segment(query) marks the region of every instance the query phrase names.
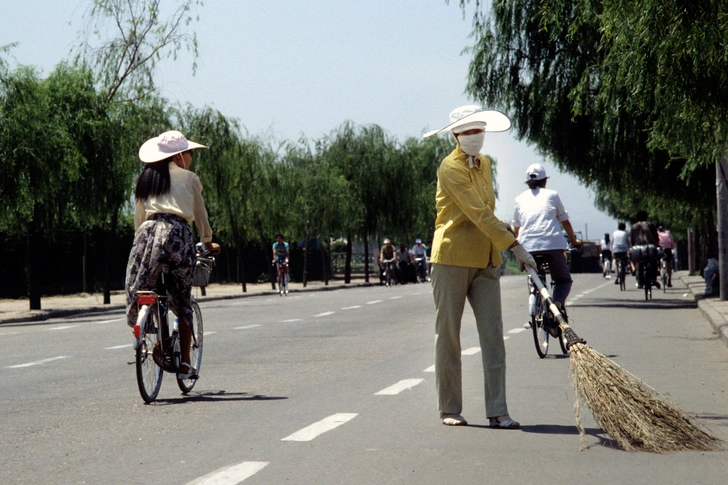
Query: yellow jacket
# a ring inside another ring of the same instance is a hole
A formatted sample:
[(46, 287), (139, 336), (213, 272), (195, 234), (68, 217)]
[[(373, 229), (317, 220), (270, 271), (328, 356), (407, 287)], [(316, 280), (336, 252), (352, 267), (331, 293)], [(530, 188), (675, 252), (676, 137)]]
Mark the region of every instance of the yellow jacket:
[(458, 146), (442, 162), (437, 172), (438, 176), (436, 199), (437, 218), (436, 219), (431, 262), (439, 264), (481, 268), (500, 265), (502, 261), (500, 253), (516, 241), (515, 237), (505, 229), (501, 221), (494, 215), (495, 197), (492, 181), (491, 166), (487, 158), (480, 155), (481, 164), (479, 168), (470, 168), (467, 159), (467, 155)]

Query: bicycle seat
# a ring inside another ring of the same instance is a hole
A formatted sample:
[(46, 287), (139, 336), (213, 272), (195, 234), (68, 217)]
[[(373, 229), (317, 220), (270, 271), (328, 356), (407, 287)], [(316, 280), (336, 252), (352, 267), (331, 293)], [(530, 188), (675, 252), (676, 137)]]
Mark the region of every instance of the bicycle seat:
[(536, 255), (535, 254), (534, 259), (538, 267), (538, 271), (544, 270), (544, 271), (548, 269), (549, 267), (549, 258), (545, 255), (540, 254), (542, 255)]

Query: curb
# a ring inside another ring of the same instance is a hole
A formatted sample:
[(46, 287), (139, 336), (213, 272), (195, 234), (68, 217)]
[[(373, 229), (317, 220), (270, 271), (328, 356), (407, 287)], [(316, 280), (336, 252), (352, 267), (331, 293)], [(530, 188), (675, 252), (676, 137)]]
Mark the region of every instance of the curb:
[(728, 322), (721, 313), (714, 309), (708, 302), (701, 298), (702, 299), (698, 299), (698, 308), (704, 319), (708, 321), (726, 346), (728, 346)]
[[(125, 310), (125, 305), (116, 304), (100, 307), (74, 308), (53, 310), (36, 310), (37, 313), (16, 317), (0, 318), (0, 325), (14, 323), (39, 322), (45, 321), (52, 318), (58, 318), (88, 313), (103, 313), (121, 310)], [(361, 287), (378, 286), (378, 283), (351, 283), (334, 286), (323, 286), (315, 288), (305, 288), (289, 290), (289, 294), (296, 293), (302, 293), (318, 291), (332, 291), (342, 289), (357, 288)], [(271, 296), (280, 294), (277, 291), (272, 290), (254, 293), (243, 293), (235, 295), (205, 296), (196, 300), (201, 303), (211, 301), (228, 300), (259, 296)]]

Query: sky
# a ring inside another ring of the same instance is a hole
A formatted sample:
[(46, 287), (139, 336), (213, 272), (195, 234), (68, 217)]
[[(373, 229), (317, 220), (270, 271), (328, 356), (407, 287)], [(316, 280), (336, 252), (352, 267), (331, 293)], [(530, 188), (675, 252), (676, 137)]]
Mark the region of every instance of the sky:
[[(275, 141), (295, 141), (304, 136), (313, 140), (323, 137), (348, 120), (360, 125), (377, 124), (401, 141), (447, 125), (450, 110), (475, 101), (464, 94), (470, 57), (462, 51), (473, 43), (470, 36), (473, 6), (464, 15), (456, 0), (366, 0), (206, 0), (198, 10), (199, 21), (191, 25), (197, 36), (199, 54), (195, 76), (192, 72), (193, 55), (183, 52), (176, 59), (161, 62), (155, 80), (162, 96), (175, 103), (214, 107), (227, 117), (237, 118), (248, 133)], [(4, 3), (0, 31), (0, 46), (15, 42), (20, 44), (4, 57), (12, 63), (35, 66), (46, 75), (60, 62), (70, 59), (86, 25), (83, 17), (90, 0), (13, 0)], [(511, 132), (488, 134), (483, 151), (497, 159), (499, 195), (495, 215), (510, 221), (515, 197), (525, 189), (525, 169), (532, 163), (541, 163), (549, 176), (548, 188), (558, 191), (574, 229), (594, 241), (615, 230), (618, 221), (594, 208), (594, 195), (575, 178), (556, 169), (555, 165)]]

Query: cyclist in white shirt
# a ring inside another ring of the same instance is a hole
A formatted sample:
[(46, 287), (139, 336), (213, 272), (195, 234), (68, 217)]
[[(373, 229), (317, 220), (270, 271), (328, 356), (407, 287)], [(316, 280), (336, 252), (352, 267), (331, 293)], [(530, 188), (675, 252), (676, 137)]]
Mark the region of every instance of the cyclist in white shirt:
[[(421, 239), (417, 238), (415, 244), (412, 249), (412, 253), (416, 261), (417, 265), (416, 269), (418, 273), (418, 276), (422, 282), (427, 281), (427, 267), (426, 248)], [(418, 258), (421, 261), (417, 261)]]
[(549, 264), (550, 272), (555, 283), (553, 295), (554, 303), (563, 311), (566, 299), (570, 292), (572, 281), (564, 253), (568, 248), (561, 229), (565, 230), (573, 247), (581, 248), (581, 241), (577, 239), (568, 218), (568, 214), (563, 205), (557, 192), (546, 188), (547, 176), (544, 168), (537, 162), (528, 167), (526, 174), (529, 189), (517, 196), (512, 225), (520, 244), (535, 257), (541, 255)]

